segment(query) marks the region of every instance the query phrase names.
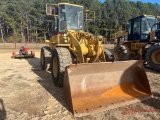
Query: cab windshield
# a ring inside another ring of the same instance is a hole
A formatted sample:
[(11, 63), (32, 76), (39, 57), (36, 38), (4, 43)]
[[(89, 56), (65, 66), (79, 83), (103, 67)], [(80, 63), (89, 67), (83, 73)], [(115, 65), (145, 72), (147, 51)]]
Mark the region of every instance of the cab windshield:
[(62, 32), (66, 29), (73, 30), (83, 30), (83, 7), (78, 6), (74, 6), (67, 4), (62, 4), (64, 5), (59, 5), (59, 24), (60, 28), (59, 26), (59, 31)]
[(157, 19), (154, 17), (144, 17), (146, 18), (142, 18), (142, 24), (141, 22), (142, 27), (141, 28), (141, 33), (144, 34), (149, 34), (149, 31), (150, 33), (152, 28), (152, 30), (156, 30), (157, 29), (157, 25), (154, 25), (157, 23)]

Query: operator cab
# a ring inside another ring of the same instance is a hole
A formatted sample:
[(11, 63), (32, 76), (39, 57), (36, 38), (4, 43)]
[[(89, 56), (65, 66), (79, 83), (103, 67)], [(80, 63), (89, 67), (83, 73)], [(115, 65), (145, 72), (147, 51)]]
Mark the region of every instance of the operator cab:
[(139, 16), (135, 18), (129, 20), (128, 33), (128, 40), (130, 41), (137, 40), (141, 42), (149, 42), (150, 40), (150, 34), (153, 29), (154, 31), (158, 29), (158, 25), (156, 24), (157, 22), (157, 18), (155, 16), (149, 15), (142, 15), (140, 16)]
[(76, 5), (67, 3), (60, 3), (58, 4), (47, 4), (47, 12), (46, 10), (47, 15), (52, 15), (54, 16), (53, 25), (50, 25), (50, 30), (52, 33), (53, 34), (64, 33), (66, 29), (71, 30), (83, 30), (83, 6)]
[(70, 30), (83, 30), (83, 7), (77, 5), (65, 4), (59, 4), (59, 17), (58, 15), (59, 21), (59, 32), (64, 32), (66, 28)]

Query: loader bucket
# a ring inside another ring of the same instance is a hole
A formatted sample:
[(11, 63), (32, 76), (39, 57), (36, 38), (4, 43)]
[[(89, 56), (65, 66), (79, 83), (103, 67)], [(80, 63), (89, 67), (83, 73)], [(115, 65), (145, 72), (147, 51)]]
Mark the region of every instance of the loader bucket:
[(75, 116), (79, 116), (86, 115), (88, 114), (106, 110), (111, 109), (122, 106), (135, 103), (146, 99), (151, 98), (151, 92), (149, 83), (143, 66), (143, 62), (142, 61), (132, 60), (133, 61), (128, 61), (108, 63), (107, 62), (101, 63), (91, 63), (72, 65), (66, 67), (64, 81), (64, 96), (69, 108), (74, 115)]

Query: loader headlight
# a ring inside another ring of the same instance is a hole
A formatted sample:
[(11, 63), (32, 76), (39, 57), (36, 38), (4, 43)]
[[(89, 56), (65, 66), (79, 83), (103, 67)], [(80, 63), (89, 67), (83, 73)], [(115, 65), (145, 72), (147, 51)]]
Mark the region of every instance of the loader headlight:
[(63, 36), (63, 37), (66, 41), (67, 38), (67, 35), (68, 34), (64, 33)]
[(69, 41), (65, 40), (63, 41), (66, 43)]
[(68, 35), (64, 33), (64, 35), (62, 36), (66, 37)]

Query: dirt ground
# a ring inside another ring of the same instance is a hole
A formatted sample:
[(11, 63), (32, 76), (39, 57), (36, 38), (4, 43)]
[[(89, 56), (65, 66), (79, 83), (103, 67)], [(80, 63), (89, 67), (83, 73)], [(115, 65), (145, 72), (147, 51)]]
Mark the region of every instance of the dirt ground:
[(36, 57), (32, 59), (11, 59), (11, 54), (12, 50), (2, 50), (1, 48), (0, 53), (0, 120), (41, 120), (70, 120), (74, 119), (79, 120), (118, 120), (122, 119), (127, 120), (125, 119), (132, 120), (156, 120), (160, 119), (160, 74), (149, 69), (150, 68), (145, 68), (150, 84), (153, 95), (153, 98), (145, 101), (130, 105), (110, 110), (106, 110), (106, 111), (81, 117), (76, 117), (78, 118), (73, 117), (69, 111), (65, 101), (63, 97), (63, 88), (59, 88), (54, 86), (53, 81), (52, 83), (51, 73), (49, 72), (42, 71), (40, 67), (39, 50), (35, 50)]

